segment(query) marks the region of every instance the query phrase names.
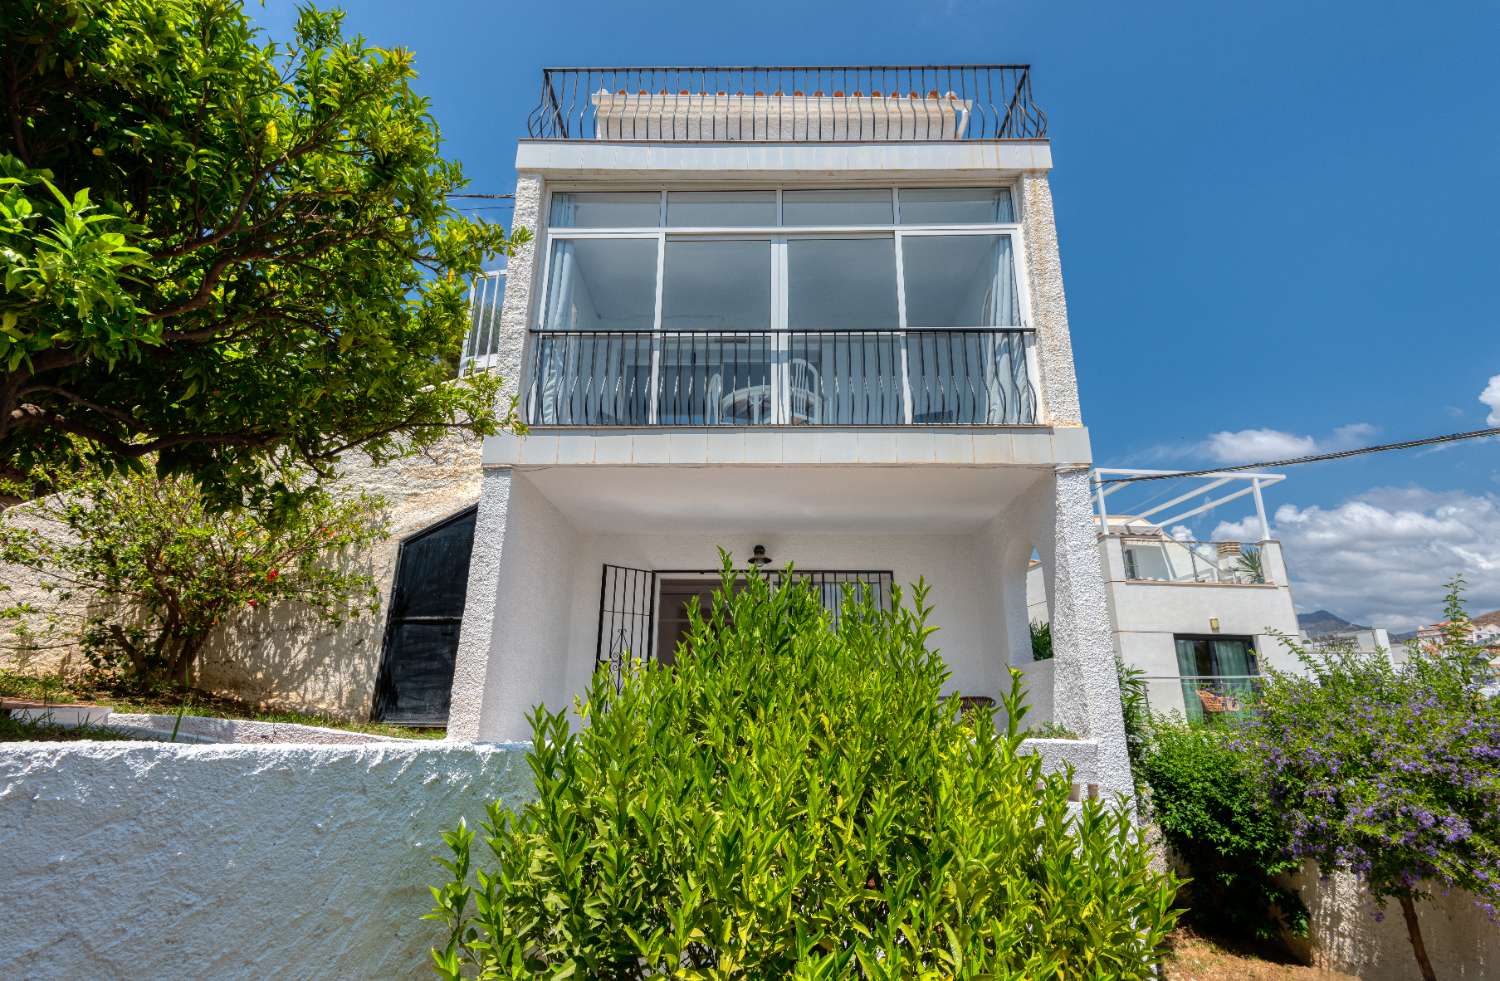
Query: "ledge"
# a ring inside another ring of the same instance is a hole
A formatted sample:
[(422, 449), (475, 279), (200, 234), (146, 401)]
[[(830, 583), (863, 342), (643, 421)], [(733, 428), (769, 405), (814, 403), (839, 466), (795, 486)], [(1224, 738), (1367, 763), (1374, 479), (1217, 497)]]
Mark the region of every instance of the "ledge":
[(113, 713), (107, 723), (107, 728), (150, 740), (168, 740), (177, 726), (177, 742), (200, 744), (294, 744), (351, 745), (375, 742), (405, 744), (419, 741), (350, 730), (300, 724), (184, 715), (179, 726), (175, 714)]
[(966, 466), (1087, 466), (1093, 457), (1086, 427), (1030, 427), (929, 429), (917, 427), (870, 428), (706, 429), (576, 429), (533, 427), (524, 438), (508, 434), (486, 438), (483, 450), (484, 467), (580, 465), (855, 465), (936, 464)]
[(797, 171), (837, 177), (871, 176), (889, 180), (937, 174), (945, 176), (1015, 174), (1027, 171), (1047, 171), (1053, 167), (1049, 141), (961, 141), (866, 143), (755, 143), (749, 142), (691, 143), (523, 140), (518, 144), (516, 170), (564, 178), (603, 175), (625, 178), (658, 178), (664, 174), (690, 178), (696, 172), (707, 180), (778, 178)]
[(1074, 801), (1099, 797), (1102, 781), (1099, 770), (1099, 743), (1092, 739), (1071, 739), (1034, 738), (1023, 740), (1020, 751), (1034, 753), (1041, 757), (1043, 770), (1048, 773), (1066, 772), (1070, 767), (1072, 771), (1071, 795)]
[(1279, 584), (1274, 582), (1254, 583), (1224, 582), (1177, 581), (1139, 579), (1112, 580), (1114, 585), (1145, 586), (1182, 587), (1217, 587), (1248, 589), (1274, 589), (1279, 588)]

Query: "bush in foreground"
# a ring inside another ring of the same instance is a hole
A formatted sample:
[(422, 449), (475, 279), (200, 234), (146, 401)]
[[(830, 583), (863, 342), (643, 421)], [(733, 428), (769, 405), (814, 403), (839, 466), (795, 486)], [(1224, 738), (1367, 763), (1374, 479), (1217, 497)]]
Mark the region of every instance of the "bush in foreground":
[(616, 692), (605, 672), (598, 673), (579, 709), (586, 725), (575, 733), (563, 713), (539, 709), (534, 717), (536, 800), (514, 813), (493, 802), (483, 833), (493, 867), (480, 869), (472, 853), (475, 833), (463, 825), (448, 833), (450, 881), (432, 891), (451, 940), (433, 956), (444, 977), (904, 978), (908, 977), (1153, 978), (1165, 935), (1175, 922), (1176, 880), (1155, 870), (1123, 804), (1086, 803), (1070, 817), (1067, 776), (1043, 774), (1037, 758), (1019, 753), (1022, 694), (1014, 677), (1001, 731), (986, 708), (964, 714), (942, 694), (947, 673), (928, 646), (926, 587), (916, 586), (913, 605), (884, 610), (848, 602), (836, 623), (805, 583), (775, 588), (757, 574), (737, 593), (726, 561), (725, 581), (707, 616), (697, 617), (672, 669), (636, 664)]
[(1149, 812), (1166, 842), (1186, 866), (1192, 879), (1185, 891), (1189, 918), (1197, 928), (1213, 933), (1265, 941), (1276, 939), (1284, 932), (1306, 937), (1309, 926), (1307, 909), (1296, 892), (1278, 884), (1276, 878), (1300, 868), (1301, 862), (1289, 854), (1288, 834), (1268, 800), (1259, 774), (1264, 762), (1237, 747), (1235, 730), (1160, 719), (1150, 722), (1137, 765), (1137, 775), (1149, 788)]

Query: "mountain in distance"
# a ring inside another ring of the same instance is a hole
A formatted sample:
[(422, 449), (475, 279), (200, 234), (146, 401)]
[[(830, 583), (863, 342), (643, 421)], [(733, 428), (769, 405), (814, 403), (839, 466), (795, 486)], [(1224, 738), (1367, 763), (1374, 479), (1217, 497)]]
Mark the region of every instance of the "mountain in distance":
[(1297, 613), (1299, 627), (1309, 638), (1360, 630), (1365, 630), (1371, 628), (1353, 623), (1327, 610), (1319, 610), (1308, 613)]
[[(1370, 628), (1353, 623), (1327, 610), (1319, 610), (1308, 613), (1299, 613), (1297, 616), (1300, 629), (1310, 638), (1361, 630), (1365, 630)], [(1500, 627), (1500, 610), (1474, 616), (1472, 621), (1476, 627)], [(1417, 630), (1389, 634), (1393, 646), (1416, 638)]]

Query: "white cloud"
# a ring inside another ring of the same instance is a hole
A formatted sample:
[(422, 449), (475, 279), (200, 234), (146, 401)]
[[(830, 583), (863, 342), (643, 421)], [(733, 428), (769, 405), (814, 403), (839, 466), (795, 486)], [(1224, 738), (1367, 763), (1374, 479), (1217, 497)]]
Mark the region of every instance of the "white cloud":
[(1316, 441), (1311, 437), (1270, 429), (1248, 429), (1239, 431), (1223, 431), (1212, 434), (1198, 446), (1216, 462), (1223, 464), (1238, 464), (1262, 460), (1292, 457), (1314, 453), (1318, 447)]
[[(1460, 573), (1467, 579), (1470, 613), (1486, 612), (1500, 607), (1500, 494), (1438, 493), (1415, 487), (1378, 489), (1331, 507), (1283, 505), (1275, 512), (1273, 534), (1283, 542), (1296, 604), (1300, 610), (1327, 609), (1356, 622), (1402, 631), (1439, 619), (1445, 582)], [(1242, 522), (1223, 522), (1214, 530), (1214, 538), (1251, 541), (1259, 534), (1252, 518)]]
[(1500, 426), (1500, 373), (1490, 378), (1486, 387), (1479, 396), (1479, 400), (1491, 409), (1486, 422), (1491, 426)]
[(1259, 428), (1211, 433), (1205, 440), (1187, 447), (1161, 451), (1156, 455), (1185, 456), (1204, 456), (1216, 464), (1235, 465), (1275, 460), (1353, 448), (1369, 441), (1379, 430), (1367, 423), (1354, 423), (1338, 427), (1323, 438), (1268, 428)]

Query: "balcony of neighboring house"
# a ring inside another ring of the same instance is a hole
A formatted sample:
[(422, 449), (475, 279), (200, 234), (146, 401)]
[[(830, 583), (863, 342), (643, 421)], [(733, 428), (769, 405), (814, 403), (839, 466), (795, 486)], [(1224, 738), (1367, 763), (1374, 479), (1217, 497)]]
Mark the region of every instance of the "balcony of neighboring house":
[(1296, 636), (1298, 628), (1285, 561), (1269, 522), (1263, 492), (1285, 479), (1281, 474), (1236, 472), (1208, 473), (1179, 479), (1167, 471), (1099, 468), (1094, 472), (1095, 519), (1117, 650), (1123, 662), (1143, 673), (1152, 710), (1177, 713), (1193, 721), (1232, 717), (1249, 710), (1265, 666), (1293, 669), (1297, 662), (1276, 635)]

